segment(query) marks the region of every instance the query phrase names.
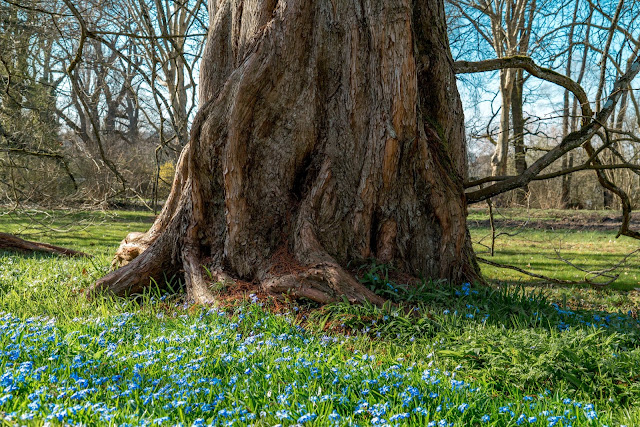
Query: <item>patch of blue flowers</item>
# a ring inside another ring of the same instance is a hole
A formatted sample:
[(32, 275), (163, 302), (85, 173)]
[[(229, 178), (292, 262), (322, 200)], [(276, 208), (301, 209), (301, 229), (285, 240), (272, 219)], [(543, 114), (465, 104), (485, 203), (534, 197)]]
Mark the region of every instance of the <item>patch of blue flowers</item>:
[(586, 313), (578, 312), (567, 309), (561, 309), (558, 304), (552, 303), (551, 305), (563, 320), (558, 322), (558, 329), (563, 330), (569, 329), (571, 323), (584, 325), (588, 327), (601, 328), (610, 328), (616, 330), (636, 330), (640, 329), (640, 320), (634, 319), (630, 310), (627, 314), (597, 313)]
[(378, 360), (376, 356), (358, 352), (354, 344), (358, 337), (312, 334), (295, 325), (291, 317), (268, 313), (253, 303), (229, 313), (212, 309), (189, 314), (142, 314), (124, 313), (110, 317), (85, 318), (62, 324), (51, 318), (41, 317), (21, 319), (9, 313), (0, 313), (0, 419), (17, 424), (40, 422), (67, 425), (176, 426), (313, 425), (385, 426), (420, 425), (431, 427), (478, 425), (543, 425), (547, 426), (598, 425), (599, 417), (593, 405), (541, 395), (514, 402), (501, 401), (457, 377), (457, 372), (442, 371), (427, 360), (424, 365), (405, 362), (403, 358)]

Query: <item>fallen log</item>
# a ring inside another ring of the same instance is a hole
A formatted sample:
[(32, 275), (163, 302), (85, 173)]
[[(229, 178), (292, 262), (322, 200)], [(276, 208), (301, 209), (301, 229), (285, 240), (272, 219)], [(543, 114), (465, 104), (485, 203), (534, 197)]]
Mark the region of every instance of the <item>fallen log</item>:
[(76, 256), (84, 256), (89, 257), (89, 255), (80, 251), (39, 242), (25, 240), (14, 235), (0, 232), (0, 250), (27, 253), (40, 252), (73, 257)]

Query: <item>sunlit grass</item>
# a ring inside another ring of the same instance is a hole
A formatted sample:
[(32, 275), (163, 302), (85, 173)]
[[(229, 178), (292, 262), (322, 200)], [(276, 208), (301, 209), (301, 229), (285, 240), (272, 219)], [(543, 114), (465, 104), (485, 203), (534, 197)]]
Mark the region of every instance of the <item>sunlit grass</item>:
[[(494, 257), (490, 257), (486, 246), (490, 246), (491, 238), (491, 229), (484, 224), (478, 227), (476, 221), (486, 221), (488, 216), (480, 211), (474, 211), (469, 224), (475, 250), (480, 256), (502, 264), (510, 264), (535, 273), (562, 280), (583, 281), (591, 276), (571, 266), (567, 261), (587, 271), (596, 271), (610, 268), (617, 265), (627, 254), (640, 248), (640, 241), (624, 236), (615, 239), (616, 230), (598, 230), (553, 228), (552, 222), (547, 228), (529, 228), (521, 214), (515, 214), (509, 217), (521, 222), (522, 227), (506, 227), (498, 228), (497, 233), (506, 232), (512, 235), (500, 235), (496, 240)], [(616, 272), (620, 276), (610, 287), (614, 289), (633, 290), (640, 287), (640, 252), (625, 261)], [(485, 277), (490, 280), (517, 283), (541, 283), (541, 281), (512, 270), (503, 269), (483, 264), (481, 268)], [(599, 277), (594, 280), (602, 282), (607, 278)], [(570, 210), (571, 215), (579, 215)]]
[(28, 210), (13, 213), (9, 211), (0, 215), (0, 231), (16, 234), (25, 239), (39, 241), (96, 254), (106, 253), (114, 250), (127, 233), (134, 231), (146, 231), (150, 226), (154, 217), (150, 211), (52, 211)]
[[(127, 231), (145, 231), (153, 217), (147, 213), (75, 214), (68, 233), (60, 234), (31, 225), (27, 219), (12, 221), (0, 216), (2, 231), (35, 233), (24, 237), (84, 250), (94, 255), (91, 259), (0, 253), (0, 416), (9, 424), (44, 425), (210, 425), (410, 425), (508, 426), (513, 425), (640, 425), (640, 324), (637, 319), (637, 304), (632, 293), (560, 287), (484, 287), (426, 282), (418, 288), (387, 281), (388, 267), (373, 265), (360, 274), (364, 284), (394, 300), (411, 300), (411, 306), (352, 306), (340, 303), (320, 308), (311, 305), (289, 306), (288, 314), (276, 309), (271, 301), (248, 296), (234, 307), (196, 308), (185, 306), (178, 296), (165, 296), (156, 291), (136, 299), (112, 299), (86, 300), (80, 291), (106, 272), (111, 255)], [(530, 240), (551, 236), (536, 230)]]

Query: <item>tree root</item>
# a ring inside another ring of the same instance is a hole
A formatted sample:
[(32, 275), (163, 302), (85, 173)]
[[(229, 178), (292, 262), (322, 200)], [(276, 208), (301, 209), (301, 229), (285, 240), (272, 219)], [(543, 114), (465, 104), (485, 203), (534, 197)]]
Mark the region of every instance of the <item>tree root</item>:
[(267, 293), (274, 295), (286, 294), (294, 298), (305, 298), (323, 304), (340, 301), (345, 298), (352, 303), (361, 303), (368, 301), (377, 305), (383, 305), (385, 300), (355, 280), (351, 274), (335, 264), (319, 264), (301, 272), (272, 277), (268, 277), (261, 281), (261, 287)]
[(200, 262), (199, 252), (194, 244), (188, 243), (183, 250), (182, 255), (187, 294), (187, 300), (196, 304), (208, 305), (213, 303), (215, 299), (208, 286), (202, 271), (203, 268)]
[(137, 257), (148, 248), (149, 244), (146, 240), (146, 233), (133, 232), (128, 234), (120, 244), (112, 260), (111, 267), (113, 269), (123, 267)]
[[(140, 253), (134, 258), (130, 260), (122, 267), (111, 272), (96, 282), (84, 292), (89, 296), (93, 296), (104, 293), (111, 293), (118, 296), (128, 295), (141, 292), (148, 287), (152, 280), (156, 280), (164, 275), (172, 273), (176, 268), (171, 261), (172, 256), (169, 239), (166, 235), (162, 235), (145, 250)], [(135, 253), (132, 250), (130, 254)]]
[[(216, 300), (209, 288), (209, 282), (218, 281), (229, 281), (233, 279), (221, 270), (213, 270), (208, 281), (203, 273), (202, 258), (197, 246), (186, 236), (181, 239), (182, 244), (176, 244), (175, 233), (177, 228), (174, 223), (149, 246), (144, 234), (132, 233), (122, 242), (113, 265), (123, 265), (101, 279), (85, 292), (91, 297), (102, 293), (110, 293), (121, 296), (142, 292), (152, 280), (156, 280), (164, 275), (183, 271), (187, 293), (187, 300), (197, 304), (211, 304)], [(352, 303), (362, 303), (367, 301), (380, 306), (386, 301), (361, 284), (347, 271), (342, 268), (327, 254), (320, 256), (319, 248), (315, 247), (311, 258), (317, 262), (312, 265), (297, 265), (294, 271), (274, 271), (268, 268), (260, 278), (260, 288), (270, 295), (287, 295), (295, 299), (305, 298), (322, 304), (346, 300)], [(318, 242), (313, 239), (309, 239), (312, 247)], [(308, 250), (304, 257), (308, 262), (310, 254)]]

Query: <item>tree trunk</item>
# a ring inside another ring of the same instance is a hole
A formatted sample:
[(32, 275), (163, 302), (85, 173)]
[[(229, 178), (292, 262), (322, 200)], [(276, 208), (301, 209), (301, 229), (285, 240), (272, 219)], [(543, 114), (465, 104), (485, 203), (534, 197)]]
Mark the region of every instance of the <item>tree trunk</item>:
[[(511, 104), (514, 140), (514, 160), (515, 170), (517, 175), (522, 175), (527, 168), (526, 155), (524, 137), (525, 127), (524, 129), (525, 122), (523, 110), (523, 100), (524, 78), (522, 69), (514, 70), (515, 78), (512, 94), (512, 102)], [(515, 191), (516, 202), (520, 205), (526, 205), (527, 195), (529, 191), (528, 186), (526, 186)]]
[(480, 278), (466, 225), (466, 203), (462, 184), (467, 170), (463, 118), (446, 31), (443, 1), (399, 0), (350, 2), (343, 0), (243, 0), (209, 0), (210, 30), (200, 72), (200, 99), (203, 104), (193, 124), (190, 141), (179, 159), (172, 191), (158, 219), (147, 233), (127, 236), (115, 261), (128, 264), (98, 281), (90, 292), (109, 290), (118, 294), (137, 292), (162, 275), (183, 272), (189, 297), (199, 303), (213, 300), (200, 268), (204, 264), (216, 279), (233, 278), (248, 280), (266, 292), (306, 298), (322, 303), (339, 300), (383, 302), (345, 270), (350, 263), (374, 258), (408, 273), (458, 282)]
[(502, 176), (507, 175), (507, 168), (508, 152), (510, 133), (510, 117), (513, 87), (514, 83), (514, 70), (510, 69), (500, 69), (500, 90), (502, 102), (501, 107), (500, 124), (499, 133), (496, 146), (491, 160), (492, 172), (492, 176)]
[[(571, 196), (572, 174), (567, 174), (562, 176), (561, 184), (561, 209), (567, 209), (573, 207), (573, 205), (571, 202)], [(574, 161), (573, 153), (571, 152), (564, 155), (562, 161), (562, 169), (572, 168)]]
[(608, 190), (603, 188), (602, 190), (603, 200), (603, 209), (613, 209), (614, 205), (614, 196), (612, 192)]

